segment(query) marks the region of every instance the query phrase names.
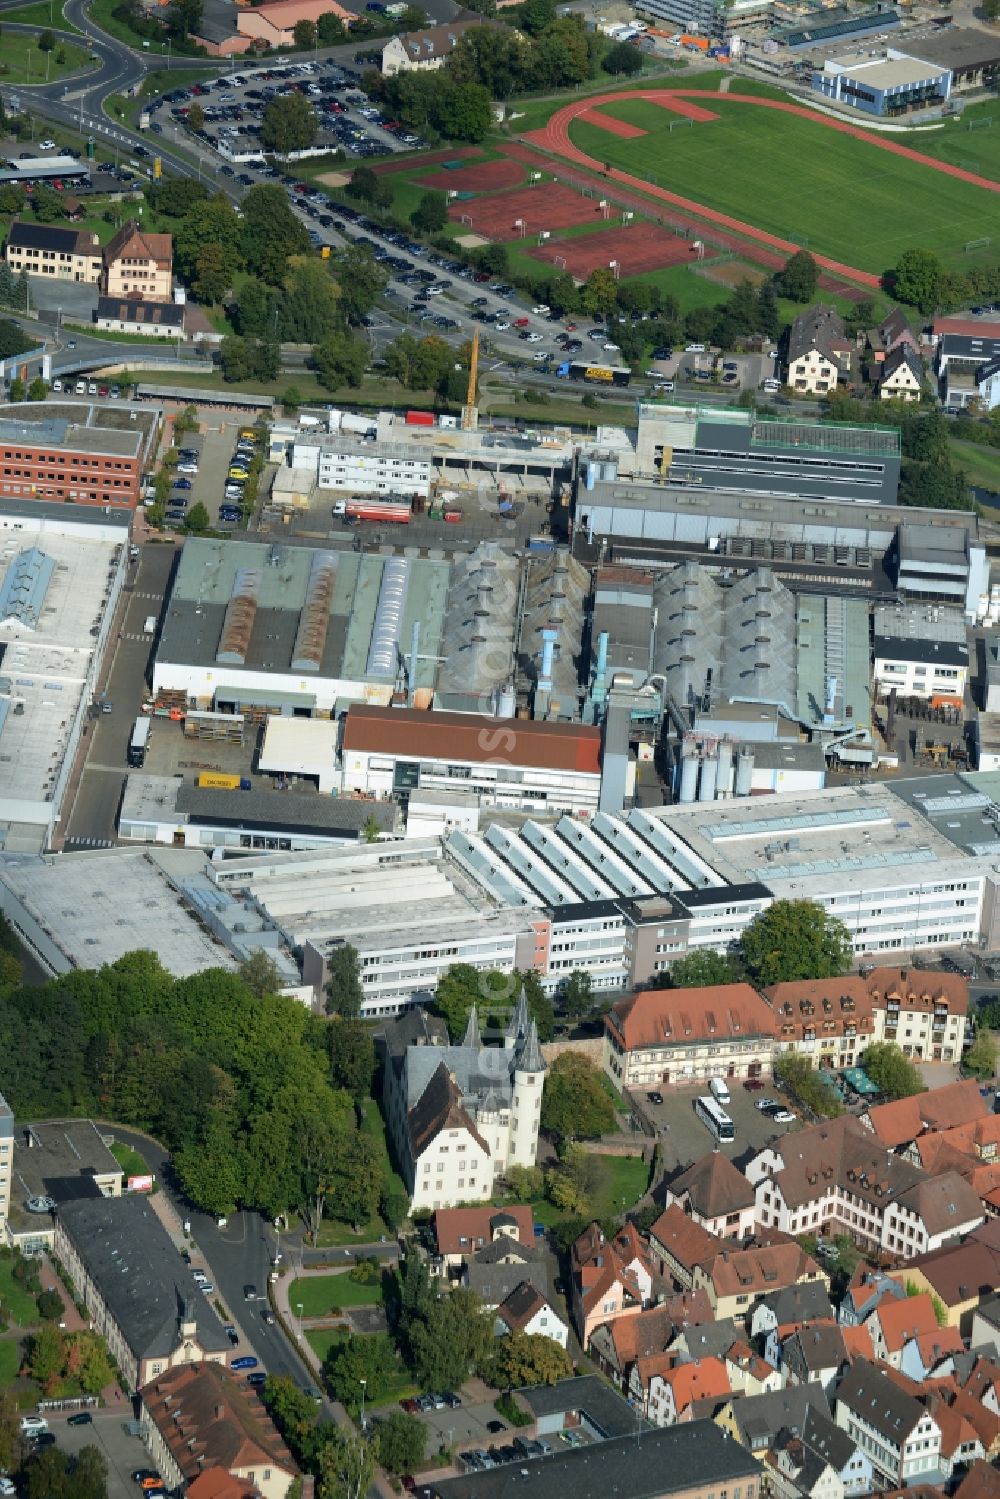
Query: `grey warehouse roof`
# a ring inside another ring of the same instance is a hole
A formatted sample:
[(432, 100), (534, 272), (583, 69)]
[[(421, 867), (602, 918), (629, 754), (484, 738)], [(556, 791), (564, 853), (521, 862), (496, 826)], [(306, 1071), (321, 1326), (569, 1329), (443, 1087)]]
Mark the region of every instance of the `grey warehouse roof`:
[[(625, 1436), (537, 1459), (523, 1465), (511, 1464), (434, 1485), (440, 1499), (543, 1499), (552, 1495), (572, 1493), (575, 1499), (645, 1499), (697, 1490), (725, 1488), (732, 1483), (760, 1476), (760, 1466), (748, 1452), (710, 1420), (701, 1420), (631, 1436)], [(633, 1429), (640, 1417), (628, 1412)]]
[(198, 1342), (205, 1351), (224, 1352), (230, 1347), (220, 1319), (206, 1297), (196, 1291), (179, 1255), (148, 1201), (139, 1197), (87, 1199), (64, 1204), (59, 1210), (59, 1220), (136, 1358), (167, 1357), (181, 1342), (179, 1323), (183, 1315), (196, 1323)]

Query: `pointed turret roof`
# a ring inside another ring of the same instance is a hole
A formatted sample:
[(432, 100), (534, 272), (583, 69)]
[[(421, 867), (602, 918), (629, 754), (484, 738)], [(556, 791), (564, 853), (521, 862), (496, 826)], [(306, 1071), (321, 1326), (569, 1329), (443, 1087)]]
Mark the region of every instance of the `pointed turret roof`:
[(474, 1003), (469, 1013), (466, 1031), (461, 1045), (481, 1049), (482, 1043), (478, 1019), (477, 1008)]
[(535, 1019), (531, 1019), (527, 1035), (515, 1056), (514, 1063), (515, 1072), (536, 1073), (543, 1073), (546, 1069), (546, 1064), (542, 1056)]
[(519, 996), (505, 1031), (505, 1042), (508, 1046), (515, 1045), (527, 1034), (530, 1018), (525, 988), (522, 984)]

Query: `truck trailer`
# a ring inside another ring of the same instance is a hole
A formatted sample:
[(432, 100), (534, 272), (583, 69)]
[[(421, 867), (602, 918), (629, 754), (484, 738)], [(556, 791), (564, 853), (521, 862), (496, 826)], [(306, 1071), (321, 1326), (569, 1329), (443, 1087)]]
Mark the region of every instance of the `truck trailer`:
[(581, 361), (566, 361), (558, 365), (555, 372), (558, 377), (584, 381), (588, 383), (611, 385), (618, 387), (627, 387), (631, 379), (631, 370), (627, 367), (621, 367), (597, 364), (591, 364)]
[(412, 514), (412, 500), (405, 497), (359, 497), (337, 500), (332, 507), (332, 515), (343, 517), (347, 523), (361, 521), (373, 521), (408, 524)]

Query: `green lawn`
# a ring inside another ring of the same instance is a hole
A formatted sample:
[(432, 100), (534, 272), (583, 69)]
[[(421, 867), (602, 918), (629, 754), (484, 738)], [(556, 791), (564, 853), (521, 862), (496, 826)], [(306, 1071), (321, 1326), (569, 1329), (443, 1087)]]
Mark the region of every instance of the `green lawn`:
[(0, 1338), (0, 1387), (4, 1388), (10, 1385), (17, 1377), (21, 1361), (20, 1345), (17, 1338)]
[(147, 1163), (139, 1153), (123, 1142), (115, 1142), (110, 1147), (111, 1153), (122, 1168), (126, 1180), (132, 1176), (149, 1174), (150, 1169)]
[(0, 49), (0, 81), (6, 84), (40, 84), (50, 82), (93, 66), (89, 64), (87, 50), (69, 43), (58, 43), (49, 54), (40, 50), (35, 35), (15, 33), (9, 30), (4, 32)]
[(940, 130), (921, 132), (919, 138), (914, 137), (913, 144), (928, 155), (988, 178), (1000, 181), (1000, 110), (993, 101), (964, 109), (960, 117), (947, 121)]
[[(594, 1157), (598, 1167), (598, 1183), (591, 1202), (590, 1211), (595, 1218), (621, 1217), (645, 1194), (649, 1181), (650, 1169), (641, 1157), (623, 1157), (598, 1155)], [(531, 1204), (534, 1220), (551, 1228), (568, 1216), (546, 1199)]]
[(571, 125), (571, 140), (599, 162), (608, 162), (638, 177), (850, 264), (879, 274), (893, 264), (902, 250), (915, 246), (935, 251), (950, 263), (961, 263), (964, 243), (983, 236), (1000, 237), (1000, 198), (987, 191), (935, 173), (929, 167), (894, 156), (863, 140), (837, 133), (818, 122), (731, 101), (719, 105), (719, 119), (670, 131), (670, 123), (678, 117), (650, 102), (630, 100), (603, 107), (603, 111), (646, 130), (646, 136), (624, 141), (580, 120)]
[(311, 1347), (321, 1361), (325, 1360), (330, 1348), (344, 1341), (348, 1334), (346, 1329), (309, 1329), (305, 1331), (305, 1337)]
[(343, 1273), (309, 1277), (295, 1280), (289, 1287), (289, 1304), (294, 1314), (298, 1315), (299, 1303), (303, 1308), (303, 1318), (322, 1317), (336, 1310), (354, 1306), (382, 1304), (382, 1289), (380, 1279), (368, 1284), (359, 1284), (351, 1279), (347, 1271)]
[(952, 439), (950, 443), (951, 455), (956, 466), (964, 470), (970, 484), (978, 486), (1000, 493), (1000, 449), (978, 444), (965, 440)]
[(63, 10), (63, 0), (37, 0), (37, 2), (4, 12), (2, 22), (32, 25), (42, 28), (52, 28), (76, 33), (80, 30), (65, 18)]
[(8, 1321), (12, 1321), (21, 1326), (29, 1326), (39, 1321), (35, 1300), (13, 1277), (14, 1258), (0, 1258), (0, 1305)]

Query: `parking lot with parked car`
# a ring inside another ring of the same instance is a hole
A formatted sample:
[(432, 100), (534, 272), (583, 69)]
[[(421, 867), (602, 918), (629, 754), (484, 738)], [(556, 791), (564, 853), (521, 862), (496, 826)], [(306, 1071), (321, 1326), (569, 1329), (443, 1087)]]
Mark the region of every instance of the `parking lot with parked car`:
[[(799, 1113), (773, 1081), (763, 1080), (763, 1090), (755, 1086), (748, 1090), (740, 1080), (728, 1079), (730, 1101), (722, 1106), (735, 1125), (735, 1139), (731, 1142), (718, 1142), (713, 1134), (695, 1113), (695, 1099), (710, 1095), (709, 1082), (693, 1083), (681, 1089), (637, 1092), (637, 1106), (656, 1131), (668, 1169), (685, 1167), (717, 1146), (730, 1158), (742, 1157), (749, 1150), (759, 1150), (775, 1138), (801, 1127), (801, 1119), (779, 1120), (777, 1110)], [(774, 1100), (775, 1109), (761, 1109), (758, 1104)]]

